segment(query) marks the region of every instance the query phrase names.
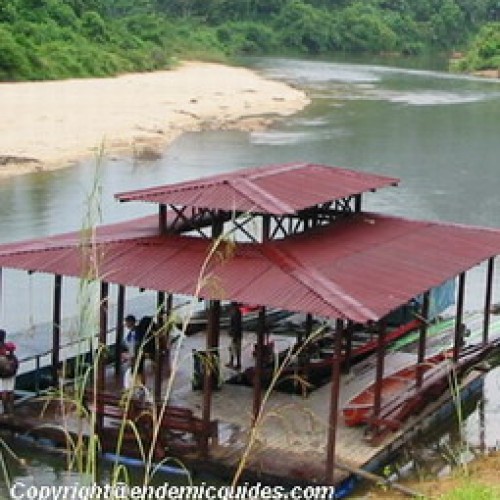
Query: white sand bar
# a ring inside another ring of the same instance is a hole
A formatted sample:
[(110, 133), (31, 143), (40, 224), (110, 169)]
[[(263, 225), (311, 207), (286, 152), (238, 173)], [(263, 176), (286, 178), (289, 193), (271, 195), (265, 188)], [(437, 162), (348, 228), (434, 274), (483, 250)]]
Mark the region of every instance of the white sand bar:
[(183, 132), (205, 129), (237, 129), (250, 130), (264, 127), (277, 117), (290, 115), (305, 107), (309, 101), (305, 93), (280, 82), (270, 81), (248, 69), (208, 63), (186, 62), (175, 70), (136, 74), (129, 74), (107, 79), (80, 79), (42, 82), (0, 83), (0, 177), (66, 166), (79, 159), (92, 157), (103, 143), (106, 153), (121, 151), (144, 156), (153, 156)]

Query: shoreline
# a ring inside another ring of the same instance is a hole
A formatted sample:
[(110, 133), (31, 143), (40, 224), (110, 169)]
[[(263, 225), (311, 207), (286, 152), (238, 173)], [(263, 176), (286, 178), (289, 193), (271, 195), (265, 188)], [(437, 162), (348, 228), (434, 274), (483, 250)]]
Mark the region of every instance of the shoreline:
[(103, 148), (105, 156), (125, 154), (144, 160), (160, 159), (163, 150), (179, 136), (187, 131), (236, 129), (250, 131), (266, 128), (276, 120), (298, 112), (311, 102), (305, 93), (284, 83), (266, 79), (250, 69), (211, 63), (185, 62), (178, 69), (147, 73), (133, 73), (105, 79), (82, 79), (36, 82), (0, 83), (0, 107), (3, 119), (0, 123), (0, 179), (28, 173), (47, 171), (72, 165), (81, 160), (92, 158)]

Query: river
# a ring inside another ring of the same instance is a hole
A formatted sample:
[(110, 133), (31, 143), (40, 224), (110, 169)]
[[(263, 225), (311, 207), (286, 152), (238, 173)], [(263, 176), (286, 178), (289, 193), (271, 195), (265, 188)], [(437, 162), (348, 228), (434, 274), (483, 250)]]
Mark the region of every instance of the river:
[[(245, 167), (292, 161), (318, 162), (399, 177), (402, 185), (369, 195), (366, 207), (370, 209), (408, 217), (496, 227), (500, 227), (500, 139), (500, 81), (448, 74), (435, 69), (424, 69), (408, 60), (395, 66), (362, 62), (315, 61), (279, 58), (247, 59), (246, 64), (271, 78), (283, 80), (306, 90), (313, 102), (301, 112), (277, 123), (268, 130), (249, 133), (236, 131), (187, 133), (167, 148), (159, 161), (141, 162), (119, 157), (104, 161), (98, 174), (102, 188), (102, 221), (111, 222), (154, 212), (149, 204), (120, 204), (113, 199), (114, 192), (184, 180)], [(67, 169), (0, 180), (0, 243), (80, 228), (86, 205), (86, 197), (94, 178), (95, 161), (86, 161)], [(7, 272), (6, 282), (16, 282), (4, 293), (1, 322), (9, 331), (28, 327), (30, 323), (50, 320), (50, 294), (42, 292), (45, 284), (18, 272), (13, 281)], [(500, 439), (500, 428), (494, 417), (500, 404), (497, 389), (500, 377), (497, 369), (486, 377), (485, 387), (486, 443), (493, 448)], [(482, 304), (485, 281), (483, 267), (468, 272), (466, 309), (478, 309)], [(477, 439), (477, 411), (469, 420), (470, 441)], [(20, 300), (28, 311), (21, 322), (15, 312)], [(499, 278), (497, 274), (494, 300), (500, 301)]]

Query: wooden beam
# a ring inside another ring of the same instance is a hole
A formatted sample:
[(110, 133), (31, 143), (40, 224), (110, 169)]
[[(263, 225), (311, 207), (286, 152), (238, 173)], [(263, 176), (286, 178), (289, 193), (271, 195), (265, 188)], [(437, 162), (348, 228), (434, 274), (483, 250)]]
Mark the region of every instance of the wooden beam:
[(482, 337), (483, 344), (487, 344), (489, 336), (490, 320), (492, 297), (493, 278), (494, 272), (494, 257), (488, 259), (486, 288), (484, 309), (483, 328), (483, 339)]
[(356, 196), (355, 194), (354, 211), (355, 213), (361, 212), (362, 206), (362, 196), (361, 194), (357, 194)]
[(351, 367), (352, 347), (352, 343), (355, 323), (349, 319), (344, 335), (345, 339), (345, 353), (343, 363), (343, 369), (344, 373), (349, 373)]
[(429, 309), (430, 299), (430, 292), (428, 291), (424, 293), (423, 300), (422, 310), (421, 314), (423, 322), (420, 328), (419, 335), (418, 356), (417, 361), (416, 384), (418, 388), (422, 385), (424, 369), (423, 371), (423, 364), (425, 360), (426, 354), (426, 343), (428, 324)]
[(381, 412), (382, 393), (382, 388), (384, 373), (385, 349), (385, 322), (380, 320), (379, 325), (377, 351), (376, 372), (374, 394), (373, 417), (377, 420)]
[(155, 343), (154, 357), (155, 355), (154, 364), (154, 396), (155, 402), (161, 402), (163, 366), (164, 354), (160, 340), (163, 336), (164, 319), (166, 307), (165, 299), (166, 295), (164, 291), (157, 291), (157, 324), (159, 329), (159, 333), (155, 332), (150, 332), (150, 334), (155, 334), (154, 338), (150, 340)]
[(339, 404), (340, 382), (342, 351), (342, 340), (344, 324), (342, 320), (337, 319), (336, 323), (334, 349), (332, 367), (332, 377), (329, 418), (326, 465), (325, 478), (327, 484), (332, 484), (334, 477), (336, 446), (336, 440)]
[(62, 316), (61, 312), (62, 292), (62, 276), (57, 274), (54, 277), (53, 306), (53, 323), (52, 354), (51, 360), (52, 368), (52, 382), (55, 387), (58, 387), (59, 381), (60, 346), (61, 344), (61, 328)]
[(164, 236), (167, 232), (167, 206), (164, 204), (160, 204), (159, 207), (159, 233)]
[(125, 305), (125, 300), (126, 290), (124, 285), (119, 285), (117, 295), (116, 331), (115, 373), (117, 377), (121, 374), (122, 358), (122, 348), (124, 336), (124, 327)]
[(463, 325), (463, 312), (464, 306), (465, 284), (465, 274), (464, 272), (459, 275), (459, 284), (457, 302), (456, 316), (455, 325), (454, 340), (453, 351), (453, 361), (457, 362), (459, 355), (460, 350), (462, 346), (464, 330)]
[(271, 221), (270, 215), (263, 215), (262, 218), (262, 242), (264, 243), (268, 241), (269, 241), (271, 232), (270, 233)]
[[(98, 395), (105, 391), (105, 380), (106, 356), (105, 349), (107, 342), (107, 331), (108, 309), (108, 304), (109, 286), (107, 282), (101, 281), (100, 288), (99, 326), (99, 349), (97, 361), (97, 374), (96, 387)], [(102, 402), (101, 400), (100, 407), (97, 408), (96, 422), (97, 432), (100, 433), (104, 428), (103, 424), (104, 422)]]
[(160, 348), (162, 352), (165, 362), (165, 373), (168, 378), (171, 373), (171, 358), (170, 339), (170, 335), (172, 327), (172, 318), (171, 318), (173, 303), (173, 294), (168, 294), (167, 297), (166, 312), (166, 316), (167, 324), (163, 334), (160, 337)]
[(219, 378), (220, 363), (219, 356), (218, 343), (220, 323), (220, 301), (216, 300), (211, 300), (209, 309), (208, 326), (206, 341), (206, 348), (201, 361), (203, 368), (203, 396), (202, 417), (204, 433), (203, 439), (201, 445), (201, 454), (204, 458), (208, 456), (208, 444), (210, 429), (212, 395), (214, 387), (213, 381), (215, 377)]
[(255, 366), (253, 382), (253, 408), (252, 427), (256, 424), (260, 413), (262, 401), (262, 379), (263, 371), (264, 349), (264, 341), (266, 333), (266, 311), (264, 306), (259, 309), (257, 332), (257, 341), (255, 349)]

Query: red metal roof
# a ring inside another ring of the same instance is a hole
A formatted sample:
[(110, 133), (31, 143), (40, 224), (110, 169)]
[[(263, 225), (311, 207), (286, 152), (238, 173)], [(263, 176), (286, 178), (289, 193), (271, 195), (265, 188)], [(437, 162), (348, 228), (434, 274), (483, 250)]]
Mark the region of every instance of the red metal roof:
[(291, 163), (239, 170), (235, 172), (212, 176), (192, 181), (121, 193), (115, 196), (121, 201), (144, 201), (165, 204), (217, 209), (229, 211), (272, 214), (277, 215), (293, 214), (302, 209), (384, 187), (398, 184), (398, 179), (324, 165), (305, 163)]
[[(210, 257), (213, 242), (206, 239), (178, 235), (159, 236), (154, 225), (145, 222), (141, 234), (137, 234), (134, 222), (125, 223), (97, 233), (96, 253), (100, 275), (108, 282), (216, 299), (229, 299), (246, 303), (266, 305), (294, 311), (305, 311), (322, 316), (343, 318), (361, 322), (379, 319), (408, 300), (487, 259), (500, 253), (500, 231), (488, 229), (418, 221), (367, 213), (361, 213), (327, 226), (285, 239), (262, 244), (248, 243), (224, 244)], [(86, 265), (81, 245), (73, 234), (54, 238), (0, 246), (0, 266), (80, 277)]]

